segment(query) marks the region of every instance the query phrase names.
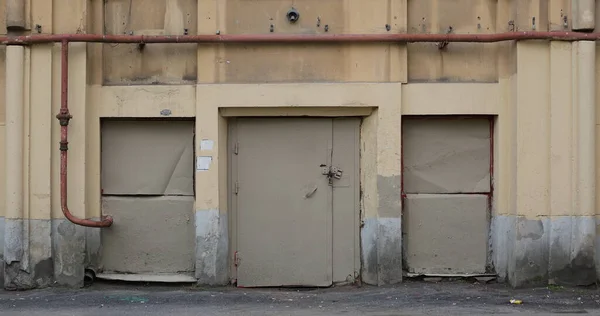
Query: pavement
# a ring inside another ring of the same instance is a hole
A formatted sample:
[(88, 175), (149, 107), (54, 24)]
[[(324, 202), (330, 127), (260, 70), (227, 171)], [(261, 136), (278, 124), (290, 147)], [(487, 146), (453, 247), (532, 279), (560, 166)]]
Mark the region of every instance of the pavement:
[[(552, 287), (525, 289), (512, 289), (502, 284), (485, 284), (471, 280), (434, 282), (410, 281), (394, 286), (377, 287), (367, 286), (344, 286), (321, 289), (243, 289), (231, 287), (215, 288), (204, 288), (193, 285), (160, 285), (141, 283), (95, 283), (89, 287), (79, 290), (55, 288), (17, 292), (0, 291), (0, 315), (52, 316), (57, 315), (226, 315), (304, 315), (308, 316), (323, 315), (360, 315), (383, 316), (418, 315), (487, 315), (491, 314), (512, 315), (600, 315), (600, 290), (595, 287), (576, 288)], [(520, 300), (521, 304), (511, 304), (512, 299)]]

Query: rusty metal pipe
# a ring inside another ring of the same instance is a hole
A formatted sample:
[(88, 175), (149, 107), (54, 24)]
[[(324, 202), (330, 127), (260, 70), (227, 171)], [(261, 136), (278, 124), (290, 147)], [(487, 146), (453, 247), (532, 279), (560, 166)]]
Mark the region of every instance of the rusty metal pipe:
[(69, 122), (72, 117), (69, 112), (68, 105), (68, 41), (63, 39), (61, 50), (61, 105), (59, 113), (56, 116), (60, 123), (61, 128), (60, 153), (60, 184), (61, 208), (64, 215), (68, 220), (77, 225), (89, 227), (110, 227), (114, 221), (111, 216), (103, 216), (101, 221), (97, 221), (79, 218), (70, 213), (67, 203), (67, 191), (68, 187), (67, 182), (68, 150), (68, 126)]
[(0, 44), (9, 45), (21, 45), (41, 43), (61, 42), (65, 41), (74, 42), (121, 43), (136, 43), (140, 44), (161, 43), (317, 43), (322, 42), (326, 43), (337, 42), (359, 43), (364, 42), (395, 42), (399, 43), (422, 42), (473, 42), (488, 43), (517, 40), (523, 40), (588, 41), (600, 41), (600, 33), (560, 32), (529, 32), (510, 32), (491, 34), (408, 34), (404, 33), (394, 34), (269, 34), (210, 35), (168, 35), (164, 36), (136, 35), (113, 35), (79, 34), (34, 35), (20, 36), (0, 36)]

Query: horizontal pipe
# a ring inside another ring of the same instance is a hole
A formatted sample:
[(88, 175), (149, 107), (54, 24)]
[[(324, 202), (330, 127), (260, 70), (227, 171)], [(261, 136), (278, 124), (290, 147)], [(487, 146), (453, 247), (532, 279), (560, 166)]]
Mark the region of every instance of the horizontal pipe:
[(477, 42), (488, 43), (517, 40), (544, 40), (567, 41), (579, 41), (583, 40), (592, 41), (600, 40), (600, 33), (562, 32), (510, 32), (491, 34), (409, 34), (405, 33), (395, 34), (250, 34), (228, 35), (161, 35), (157, 36), (145, 35), (114, 35), (80, 34), (33, 35), (21, 36), (0, 36), (0, 44), (9, 45), (16, 45), (57, 42), (67, 41), (72, 42), (123, 43), (293, 43), (346, 42), (463, 42)]

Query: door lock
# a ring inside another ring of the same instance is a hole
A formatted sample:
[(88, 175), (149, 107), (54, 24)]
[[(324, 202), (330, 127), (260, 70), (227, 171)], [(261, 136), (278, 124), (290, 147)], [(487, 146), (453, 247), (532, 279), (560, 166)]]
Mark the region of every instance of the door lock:
[(335, 167), (329, 167), (325, 165), (321, 165), (322, 170), (322, 174), (327, 176), (330, 180), (333, 179), (341, 179), (341, 178), (343, 174), (343, 170), (339, 168)]
[(331, 170), (329, 177), (337, 179), (341, 179), (341, 178), (343, 174), (343, 170), (339, 168), (335, 167), (332, 167)]

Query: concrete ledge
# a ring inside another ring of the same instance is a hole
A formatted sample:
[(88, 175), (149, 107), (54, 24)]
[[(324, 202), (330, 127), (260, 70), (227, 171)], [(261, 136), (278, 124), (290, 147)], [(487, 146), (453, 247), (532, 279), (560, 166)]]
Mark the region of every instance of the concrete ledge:
[(101, 273), (96, 275), (96, 278), (100, 279), (109, 280), (132, 281), (133, 282), (152, 282), (175, 283), (194, 283), (198, 280), (190, 274), (129, 274), (107, 273)]

